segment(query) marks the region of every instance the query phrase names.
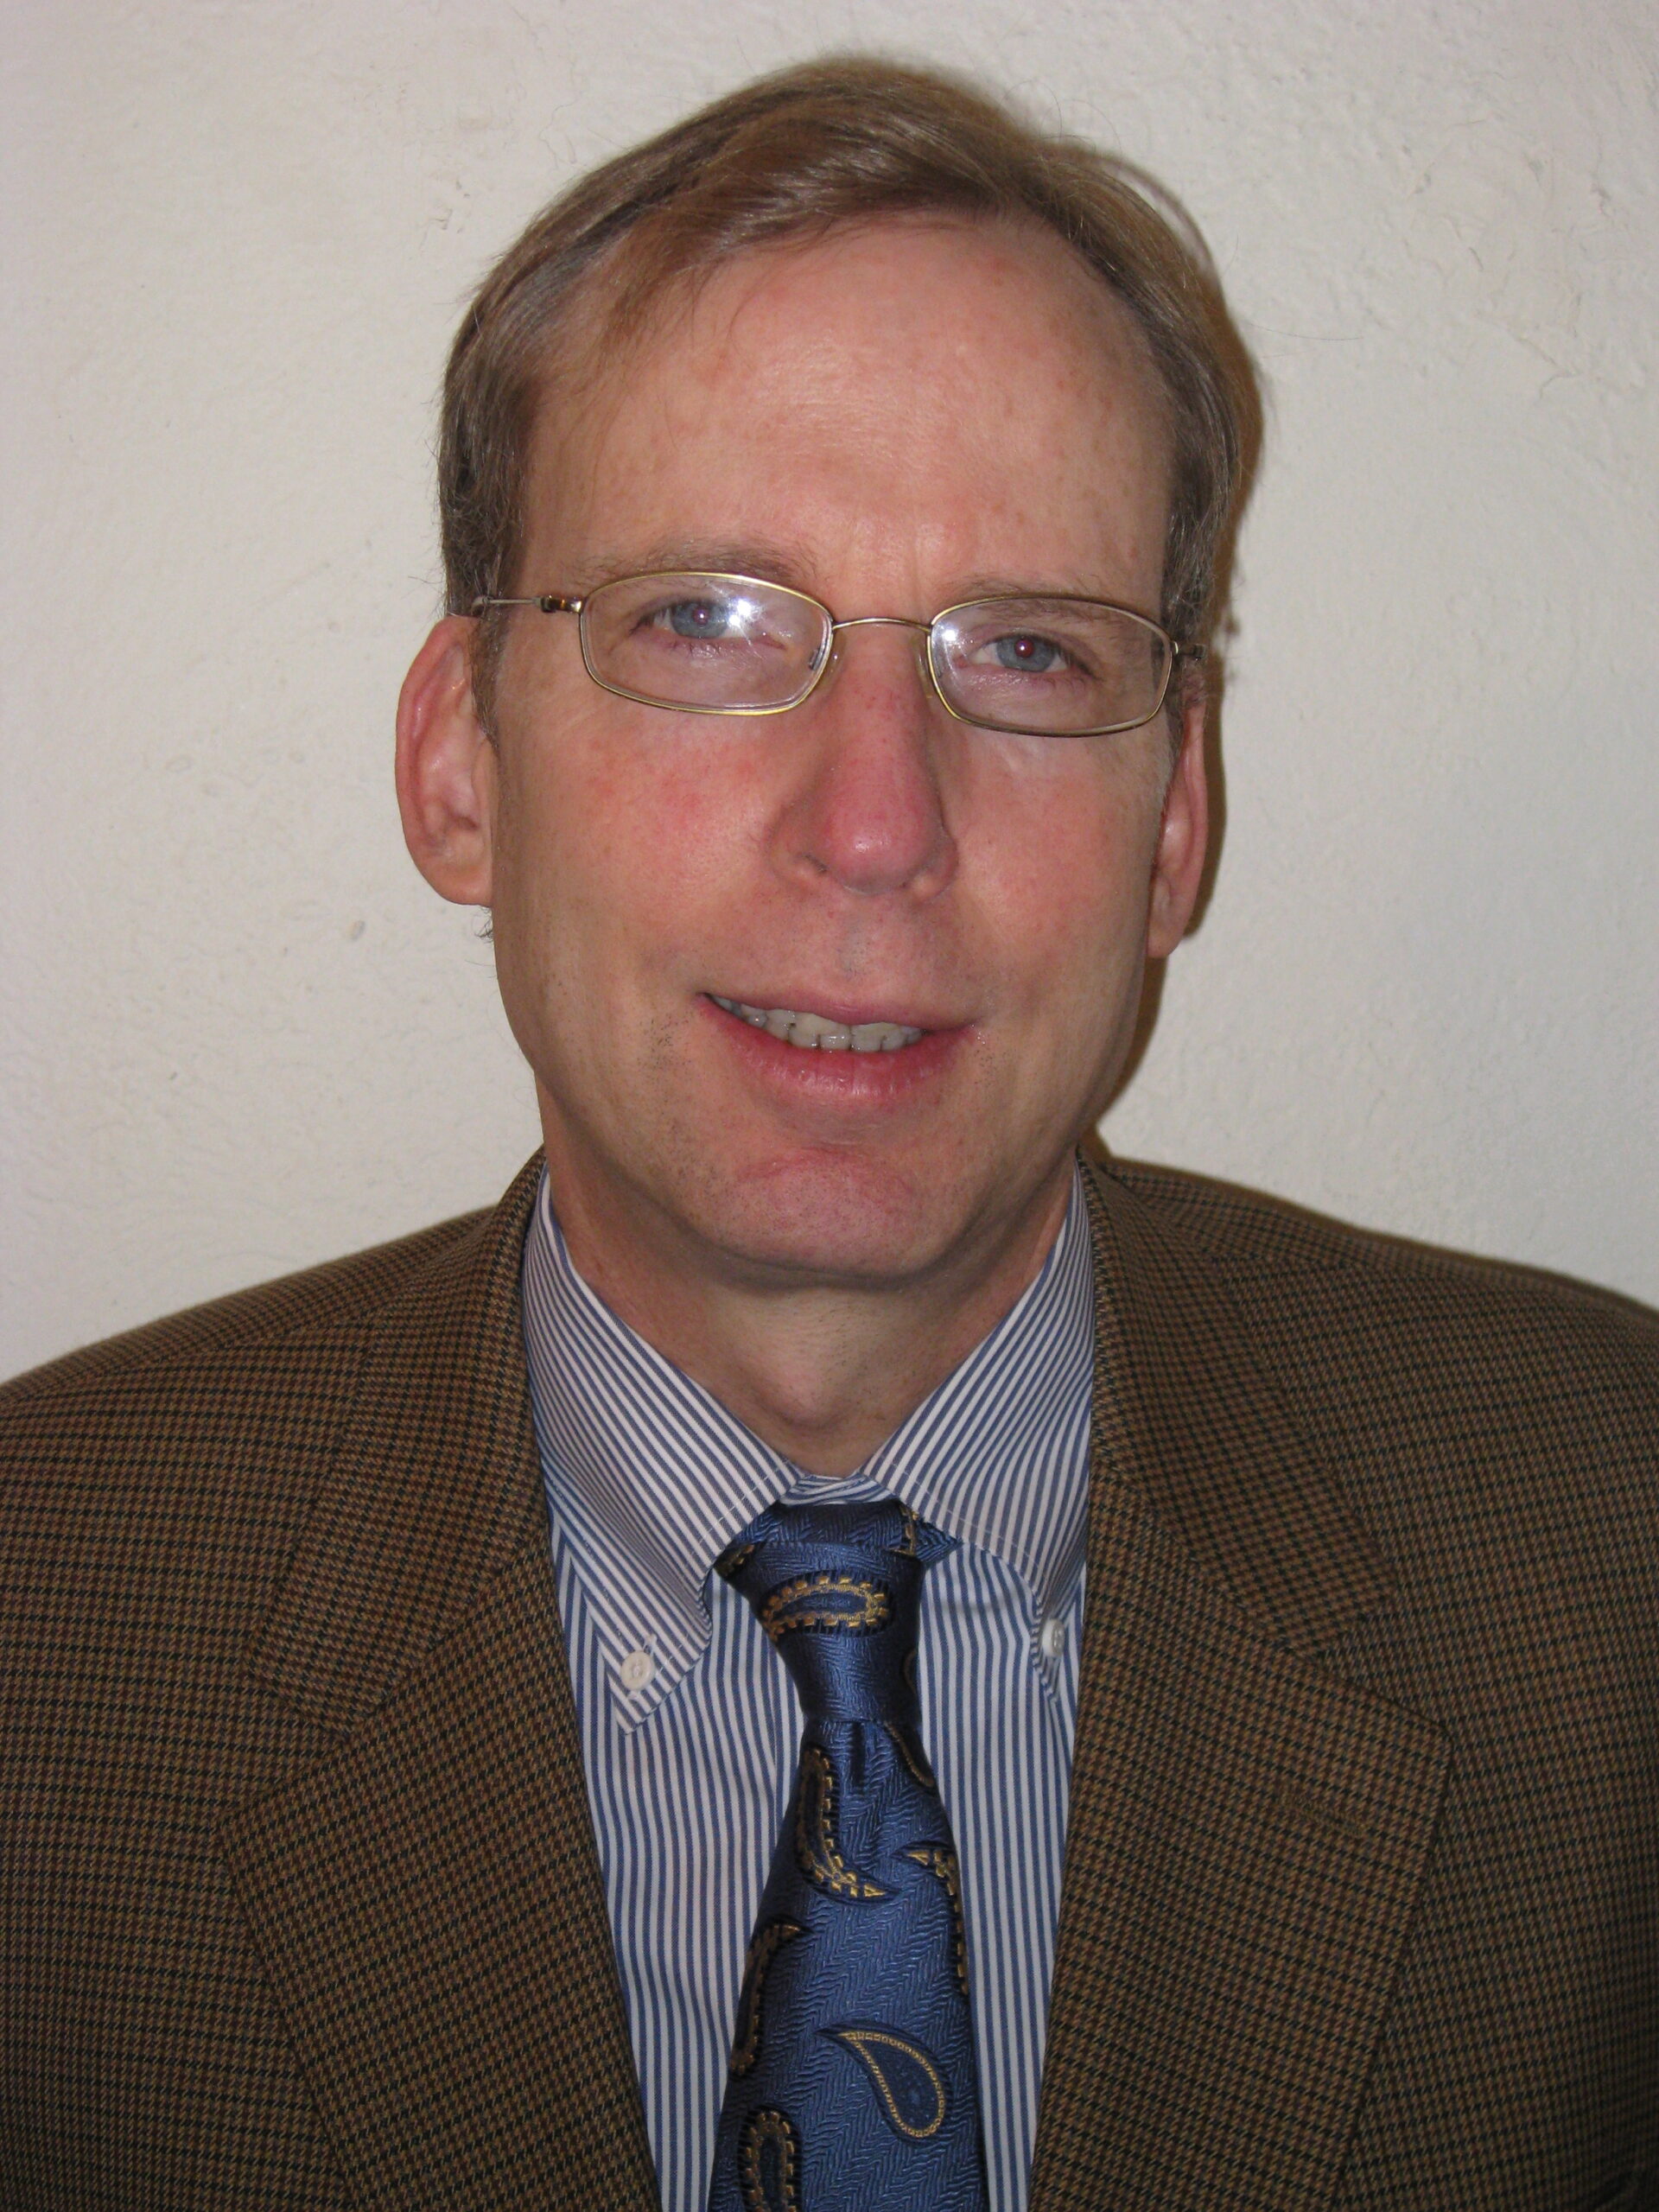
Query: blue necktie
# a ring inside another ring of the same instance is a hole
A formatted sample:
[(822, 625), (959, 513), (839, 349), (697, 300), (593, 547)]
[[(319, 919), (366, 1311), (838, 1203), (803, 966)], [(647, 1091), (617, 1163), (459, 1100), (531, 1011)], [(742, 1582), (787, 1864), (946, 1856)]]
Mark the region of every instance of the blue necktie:
[(915, 1669), (922, 1575), (954, 1542), (894, 1501), (845, 1505), (774, 1506), (719, 1561), (719, 1569), (747, 1599), (790, 1669), (804, 1719), (797, 1780), (749, 1948), (718, 2135), (709, 2212), (985, 2212), (986, 2192), (957, 1856), (942, 1802), (920, 1742)]

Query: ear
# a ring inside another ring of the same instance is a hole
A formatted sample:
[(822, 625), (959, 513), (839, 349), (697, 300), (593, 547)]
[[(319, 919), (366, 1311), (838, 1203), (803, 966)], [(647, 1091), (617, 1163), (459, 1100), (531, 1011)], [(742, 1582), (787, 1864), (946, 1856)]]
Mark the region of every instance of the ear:
[(479, 715), (472, 685), (472, 647), (475, 622), (452, 616), (438, 622), (413, 662), (401, 690), (397, 718), (397, 790), (405, 841), (419, 871), (441, 896), (458, 903), (488, 906), (492, 900), (496, 779), (496, 752)]
[(1147, 938), (1147, 957), (1165, 959), (1179, 944), (1190, 922), (1198, 896), (1208, 841), (1208, 796), (1204, 751), (1205, 700), (1197, 688), (1183, 707), (1181, 744), (1165, 795), (1151, 880)]

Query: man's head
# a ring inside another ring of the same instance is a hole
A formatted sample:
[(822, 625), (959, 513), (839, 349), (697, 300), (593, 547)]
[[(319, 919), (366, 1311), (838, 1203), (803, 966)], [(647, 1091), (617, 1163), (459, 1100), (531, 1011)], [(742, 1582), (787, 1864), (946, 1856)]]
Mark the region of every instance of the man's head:
[[(1168, 537), (1157, 615), (1176, 638), (1201, 643), (1217, 611), (1217, 578), (1255, 457), (1261, 417), (1253, 373), (1197, 237), (1148, 198), (1147, 182), (1118, 159), (1077, 141), (1040, 134), (976, 92), (950, 80), (861, 57), (844, 57), (786, 70), (744, 87), (592, 172), (548, 207), (499, 260), (478, 293), (453, 347), (445, 383), (438, 482), (448, 612), (470, 615), (479, 600), (514, 592), (520, 579), (530, 449), (542, 412), (568, 405), (607, 348), (646, 324), (666, 297), (686, 291), (746, 249), (896, 213), (952, 213), (970, 221), (1031, 222), (1064, 240), (1126, 306), (1146, 340), (1166, 407), (1171, 462)], [(491, 623), (479, 642), (486, 673), (502, 626)]]
[[(880, 1288), (1025, 1264), (1057, 1215), (1070, 1144), (1105, 1102), (1132, 1035), (1144, 960), (1169, 951), (1189, 918), (1205, 849), (1201, 697), (1178, 682), (1170, 713), (1112, 736), (1007, 735), (954, 720), (929, 684), (913, 628), (842, 630), (827, 676), (803, 704), (777, 716), (698, 715), (617, 697), (584, 670), (575, 616), (522, 607), (473, 620), (478, 598), (585, 594), (613, 578), (662, 569), (735, 571), (798, 588), (841, 618), (928, 619), (957, 602), (993, 594), (1075, 594), (1161, 620), (1185, 643), (1201, 634), (1254, 431), (1248, 378), (1210, 281), (1177, 237), (1098, 156), (1039, 141), (956, 87), (865, 64), (802, 71), (741, 94), (588, 181), (536, 224), (486, 284), (452, 361), (442, 469), (451, 605), (404, 690), (400, 773), (411, 849), (445, 895), (491, 905), (504, 1001), (537, 1075), (556, 1197), (583, 1239), (631, 1241), (686, 1278)], [(696, 612), (677, 599), (639, 617), (675, 652), (699, 653)], [(790, 1012), (832, 1026), (831, 1049), (804, 1047), (811, 1020), (778, 1036)]]

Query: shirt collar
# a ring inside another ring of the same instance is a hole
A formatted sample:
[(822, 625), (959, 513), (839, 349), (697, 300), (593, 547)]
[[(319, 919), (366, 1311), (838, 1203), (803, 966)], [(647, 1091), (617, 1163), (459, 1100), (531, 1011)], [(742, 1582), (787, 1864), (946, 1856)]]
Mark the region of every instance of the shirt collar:
[[(705, 1649), (711, 1633), (705, 1586), (715, 1559), (770, 1503), (817, 1485), (614, 1314), (575, 1271), (555, 1216), (544, 1171), (526, 1239), (523, 1273), (524, 1335), (538, 1446), (550, 1506), (594, 1626), (620, 1724), (632, 1729), (657, 1708)], [(1025, 1581), (1035, 1614), (1059, 1611), (1073, 1595), (1082, 1570), (1093, 1315), (1090, 1246), (1080, 1178), (1075, 1172), (1066, 1216), (1044, 1267), (1012, 1309), (837, 1493), (843, 1497), (896, 1494), (933, 1524), (1003, 1558)], [(643, 1649), (653, 1661), (647, 1682), (631, 1691), (623, 1685), (623, 1662)]]

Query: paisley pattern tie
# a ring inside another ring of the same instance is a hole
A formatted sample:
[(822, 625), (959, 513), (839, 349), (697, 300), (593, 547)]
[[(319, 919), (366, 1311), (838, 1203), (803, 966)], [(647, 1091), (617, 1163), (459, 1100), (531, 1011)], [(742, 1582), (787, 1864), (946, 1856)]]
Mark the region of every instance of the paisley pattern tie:
[(954, 1542), (895, 1501), (773, 1507), (752, 1525), (719, 1562), (719, 1570), (747, 1599), (791, 1674), (805, 1717), (797, 1780), (749, 1948), (718, 2135), (709, 2212), (985, 2212), (986, 2191), (957, 1857), (938, 1790), (920, 1744), (915, 1673), (922, 1575)]

